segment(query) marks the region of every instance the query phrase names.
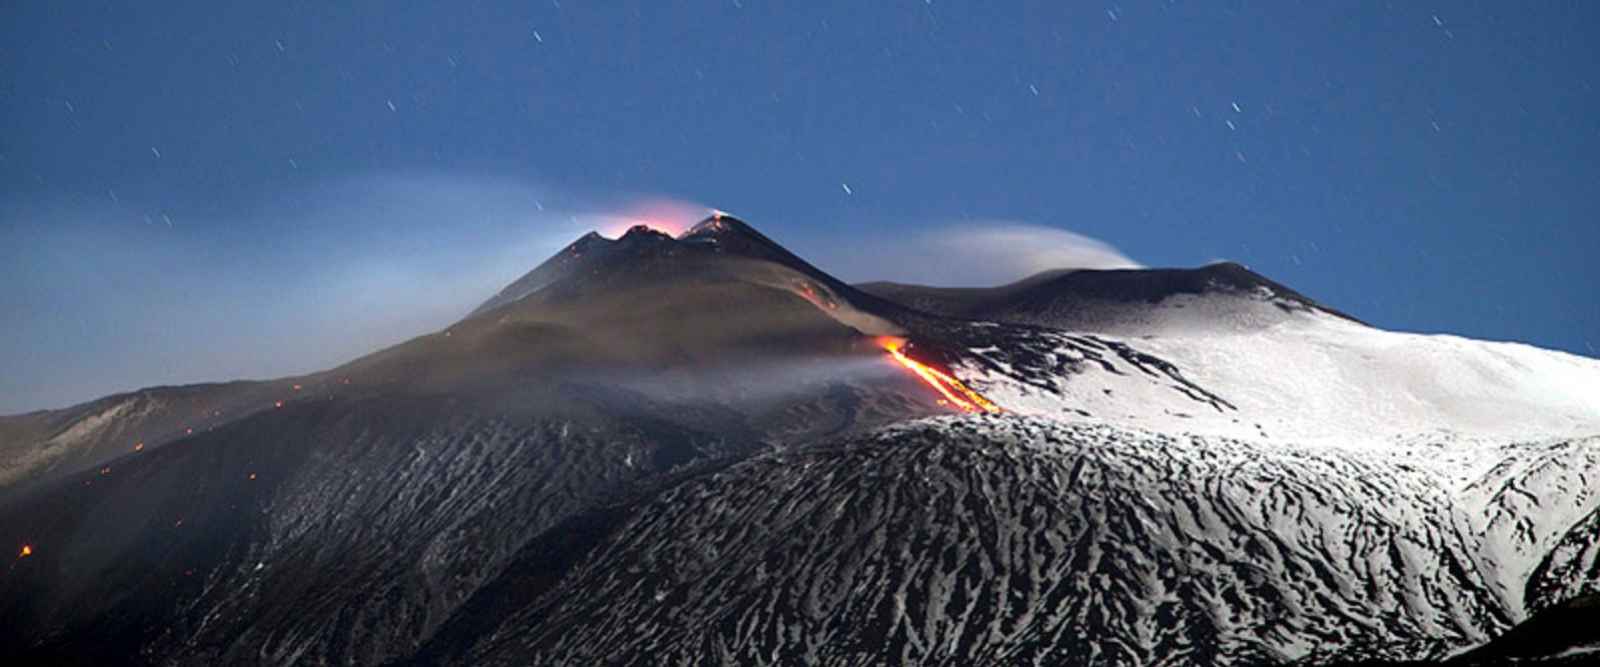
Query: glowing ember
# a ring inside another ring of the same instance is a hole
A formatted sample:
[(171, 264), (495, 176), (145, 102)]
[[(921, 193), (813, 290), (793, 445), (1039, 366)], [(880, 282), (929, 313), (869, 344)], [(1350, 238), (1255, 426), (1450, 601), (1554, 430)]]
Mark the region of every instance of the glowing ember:
[(19, 558), (24, 558), (32, 555), (33, 551), (30, 545), (25, 545), (22, 546), (20, 553)]
[(967, 412), (1001, 413), (1001, 408), (968, 387), (952, 376), (908, 357), (903, 350), (907, 342), (901, 338), (885, 336), (877, 339), (878, 344), (889, 353), (894, 360), (914, 373), (939, 392), (944, 398), (938, 403), (952, 405)]
[(829, 296), (819, 291), (820, 290), (808, 281), (797, 281), (795, 291), (795, 293), (804, 298), (814, 306), (820, 309), (830, 309), (837, 310), (840, 305)]

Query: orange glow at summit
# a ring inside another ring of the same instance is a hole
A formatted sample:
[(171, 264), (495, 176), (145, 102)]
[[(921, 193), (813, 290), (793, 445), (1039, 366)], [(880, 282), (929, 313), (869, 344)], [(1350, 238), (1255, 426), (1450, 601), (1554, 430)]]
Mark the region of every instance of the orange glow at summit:
[(633, 201), (618, 210), (592, 218), (600, 234), (608, 238), (617, 238), (633, 226), (642, 225), (675, 237), (708, 215), (709, 208), (685, 201), (662, 198), (647, 198)]

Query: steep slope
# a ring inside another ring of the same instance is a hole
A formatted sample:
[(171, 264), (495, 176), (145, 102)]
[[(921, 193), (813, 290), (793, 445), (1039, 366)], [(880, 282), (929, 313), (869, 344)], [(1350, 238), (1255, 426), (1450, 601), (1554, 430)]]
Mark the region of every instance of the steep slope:
[(96, 469), (128, 452), (149, 450), (303, 396), (464, 395), (483, 401), (536, 377), (547, 381), (597, 378), (667, 399), (698, 395), (705, 403), (734, 402), (754, 420), (774, 420), (773, 429), (792, 429), (825, 404), (866, 385), (885, 384), (890, 392), (861, 397), (865, 414), (881, 409), (894, 418), (938, 411), (932, 400), (898, 374), (878, 363), (881, 353), (866, 337), (901, 331), (897, 325), (851, 305), (853, 299), (895, 310), (836, 281), (790, 254), (742, 222), (723, 217), (695, 227), (682, 242), (641, 226), (614, 240), (589, 233), (512, 284), (459, 323), (326, 372), (274, 381), (151, 388), (64, 409), (0, 418), (0, 500), (19, 492), (22, 481), (33, 487), (82, 470)]
[[(0, 543), (17, 554), (0, 573), (0, 657), (16, 663), (125, 661), (164, 664), (782, 663), (875, 664), (1243, 663), (1440, 657), (1484, 642), (1534, 614), (1595, 591), (1600, 572), (1600, 503), (1596, 497), (1600, 362), (1514, 346), (1382, 332), (1349, 320), (1243, 268), (1213, 267), (1185, 272), (1060, 273), (962, 302), (898, 304), (841, 283), (740, 221), (716, 215), (676, 238), (639, 226), (616, 239), (587, 235), (516, 281), (458, 323), (322, 373), (281, 381), (157, 389), (0, 421), (0, 466), (29, 483), (0, 488)], [(1004, 417), (916, 420), (957, 411), (950, 382), (997, 404)]]
[(96, 469), (108, 461), (132, 452), (151, 451), (182, 437), (208, 430), (271, 407), (275, 401), (324, 389), (317, 380), (292, 378), (274, 382), (240, 382), (179, 387), (158, 387), (120, 394), (64, 409), (44, 411), (0, 418), (0, 500), (85, 470)]
[(638, 225), (614, 241), (590, 232), (474, 310), (469, 320), (537, 295), (544, 299), (572, 299), (579, 293), (596, 294), (615, 287), (615, 283), (595, 280), (595, 275), (624, 281), (648, 273), (655, 281), (681, 280), (686, 276), (757, 285), (784, 290), (805, 298), (831, 315), (869, 335), (895, 333), (898, 329), (885, 319), (906, 313), (900, 306), (859, 291), (807, 263), (741, 220), (719, 213), (691, 227), (677, 238)]
[[(1419, 463), (1434, 455), (1431, 447), (1397, 449), (1386, 454), (1168, 435), (1034, 418), (962, 416), (910, 423), (833, 445), (765, 455), (677, 483), (623, 513), (601, 512), (589, 528), (568, 527), (564, 535), (592, 532), (558, 584), (530, 590), (522, 606), (478, 633), (478, 644), (451, 656), (461, 664), (658, 664), (685, 661), (718, 664), (1251, 664), (1300, 660), (1442, 657), (1506, 630), (1520, 614), (1492, 593), (1492, 581), (1524, 574), (1478, 557), (1480, 498)], [(1600, 440), (1526, 446), (1590, 479), (1600, 472)], [(1591, 489), (1579, 483), (1540, 488), (1545, 502), (1597, 507)], [(509, 571), (549, 567), (549, 553), (536, 550)], [(1496, 486), (1518, 474), (1495, 472), (1478, 479)], [(1573, 524), (1551, 517), (1557, 534)]]
[[(929, 389), (890, 362), (872, 339), (846, 322), (873, 322), (832, 292), (831, 285), (786, 264), (676, 240), (637, 228), (617, 240), (579, 240), (604, 256), (574, 269), (560, 255), (533, 272), (548, 279), (537, 289), (449, 327), (328, 371), (293, 380), (152, 390), (11, 422), (4, 451), (29, 447), (34, 433), (61, 443), (77, 464), (45, 479), (36, 467), (17, 470), (36, 479), (0, 502), (0, 541), (17, 554), (0, 576), (0, 642), (8, 656), (47, 662), (140, 656), (149, 663), (377, 663), (409, 654), (501, 569), (527, 539), (641, 480), (676, 468), (945, 411)], [(168, 414), (136, 402), (176, 396), (216, 418), (173, 433), (159, 429)], [(123, 441), (149, 429), (167, 437), (135, 450)]]
[[(284, 664), (296, 661), (371, 664), (405, 654), (503, 566), (528, 538), (645, 474), (728, 452), (730, 446), (718, 435), (678, 428), (653, 416), (649, 403), (636, 396), (587, 395), (581, 388), (564, 388), (562, 409), (517, 413), (424, 399), (312, 400), (288, 405), (111, 465), (105, 475), (92, 471), (67, 479), (53, 492), (34, 496), (0, 514), (0, 544), (29, 546), (32, 553), (9, 564), (0, 580), (0, 633), (11, 664), (142, 656), (150, 662), (192, 664)], [(557, 393), (529, 390), (513, 398), (540, 405)]]

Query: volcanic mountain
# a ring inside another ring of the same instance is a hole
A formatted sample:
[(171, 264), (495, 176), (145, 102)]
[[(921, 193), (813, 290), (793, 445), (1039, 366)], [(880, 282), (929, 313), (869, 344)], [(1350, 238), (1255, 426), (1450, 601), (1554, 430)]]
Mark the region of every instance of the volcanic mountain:
[[(1043, 272), (1007, 285), (989, 288), (940, 288), (884, 282), (861, 284), (861, 290), (931, 313), (973, 319), (1037, 325), (1063, 329), (1145, 333), (1171, 319), (1176, 311), (1199, 304), (1224, 305), (1250, 301), (1268, 304), (1284, 312), (1320, 312), (1356, 321), (1350, 316), (1316, 302), (1237, 263), (1223, 262), (1192, 269), (1055, 270)], [(1261, 317), (1238, 318), (1210, 311), (1183, 323), (1189, 328), (1262, 322)]]
[[(869, 337), (902, 332), (897, 326), (853, 305), (860, 302), (880, 311), (896, 307), (851, 289), (801, 261), (740, 221), (724, 217), (710, 219), (677, 239), (639, 225), (613, 241), (592, 233), (569, 245), (456, 324), (325, 372), (276, 381), (151, 388), (68, 408), (0, 419), (6, 447), (0, 454), (0, 489), (34, 485), (100, 466), (123, 454), (152, 451), (168, 443), (267, 410), (290, 408), (313, 401), (340, 402), (364, 398), (474, 399), (473, 405), (495, 405), (502, 397), (515, 413), (581, 411), (588, 402), (620, 401), (618, 409), (649, 412), (654, 402), (689, 397), (697, 404), (722, 406), (730, 401), (765, 405), (763, 398), (793, 390), (814, 400), (830, 400), (853, 379), (878, 374), (911, 405), (929, 402), (924, 407), (887, 408), (891, 418), (934, 412), (925, 391), (881, 364), (883, 351)], [(534, 394), (572, 389), (577, 392), (546, 400)], [(835, 367), (854, 372), (817, 374), (814, 369)], [(835, 391), (813, 391), (816, 381), (833, 387)], [(782, 420), (781, 413), (751, 417)], [(675, 407), (673, 421), (685, 418)]]
[(1580, 650), (1592, 636), (1550, 631), (1592, 616), (1600, 562), (1600, 362), (1525, 346), (1379, 331), (1233, 263), (1183, 270), (1057, 271), (1000, 288), (961, 290), (840, 282), (737, 219), (717, 214), (676, 238), (639, 226), (614, 240), (590, 234), (568, 246), (451, 326), (321, 373), (267, 382), (152, 388), (61, 410), (0, 418), (0, 541), (16, 554), (0, 577), (0, 644), (12, 663), (291, 664), (1235, 664), (1434, 660), (1520, 654), (1495, 637), (1541, 636), (1537, 656)]

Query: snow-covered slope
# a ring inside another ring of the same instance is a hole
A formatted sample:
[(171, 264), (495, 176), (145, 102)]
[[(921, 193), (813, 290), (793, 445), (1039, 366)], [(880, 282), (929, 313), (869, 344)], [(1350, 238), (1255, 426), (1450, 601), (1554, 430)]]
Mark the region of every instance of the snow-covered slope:
[(1520, 345), (1384, 331), (1265, 286), (1171, 294), (1148, 302), (1104, 299), (1090, 332), (1054, 326), (1049, 308), (997, 321), (906, 321), (931, 358), (1017, 417), (940, 420), (892, 428), (870, 439), (753, 461), (667, 492), (631, 517), (549, 597), (510, 622), (475, 658), (533, 655), (552, 662), (717, 655), (722, 663), (997, 664), (1080, 662), (1192, 664), (1440, 658), (1480, 644), (1538, 611), (1600, 587), (1600, 361)]
[[(1011, 345), (973, 345), (956, 372), (1001, 405), (1022, 413), (1084, 417), (1084, 411), (1102, 420), (1166, 432), (1199, 433), (1310, 444), (1381, 446), (1396, 440), (1423, 437), (1505, 441), (1600, 434), (1600, 361), (1520, 344), (1485, 342), (1450, 336), (1389, 332), (1319, 312), (1265, 314), (1254, 326), (1231, 329), (1187, 327), (1188, 320), (1217, 321), (1197, 313), (1209, 305), (1207, 298), (1189, 298), (1189, 307), (1154, 322), (1138, 336), (1036, 330)], [(1121, 344), (1171, 363), (1184, 378), (1226, 402), (1202, 410), (1172, 381), (1154, 381), (1130, 366), (1099, 373), (1100, 363), (1084, 358), (1084, 340)]]
[[(1267, 662), (1441, 657), (1485, 641), (1522, 618), (1515, 602), (1495, 593), (1525, 582), (1528, 552), (1500, 541), (1490, 521), (1501, 501), (1480, 490), (1529, 484), (1531, 467), (1558, 466), (1571, 473), (1533, 488), (1547, 506), (1595, 507), (1594, 489), (1579, 478), (1600, 476), (1600, 440), (1519, 444), (1509, 455), (1530, 464), (1495, 468), (1463, 486), (1442, 478), (1423, 463), (1435, 452), (1432, 445), (1397, 447), (1384, 454), (1158, 433), (1041, 418), (974, 416), (915, 421), (835, 445), (762, 456), (671, 487), (616, 524), (552, 592), (510, 616), (464, 661), (506, 664), (654, 664), (707, 661), (719, 664), (938, 665), (1098, 664), (1255, 664)], [(1573, 513), (1564, 511), (1531, 522), (1530, 545), (1571, 528)]]
[[(676, 239), (641, 226), (614, 240), (584, 237), (450, 327), (304, 379), (155, 390), (0, 422), (0, 478), (51, 477), (0, 499), (0, 544), (21, 552), (0, 574), (0, 663), (143, 661), (152, 664), (1239, 664), (1433, 658), (1465, 651), (1600, 587), (1600, 362), (1523, 346), (1377, 331), (1235, 264), (1181, 270), (1052, 273), (997, 290), (858, 289), (841, 283), (741, 222), (717, 215)], [(948, 371), (1003, 408), (1001, 416), (950, 416)]]

